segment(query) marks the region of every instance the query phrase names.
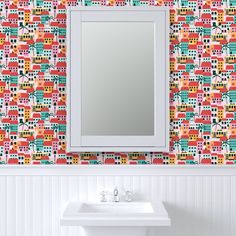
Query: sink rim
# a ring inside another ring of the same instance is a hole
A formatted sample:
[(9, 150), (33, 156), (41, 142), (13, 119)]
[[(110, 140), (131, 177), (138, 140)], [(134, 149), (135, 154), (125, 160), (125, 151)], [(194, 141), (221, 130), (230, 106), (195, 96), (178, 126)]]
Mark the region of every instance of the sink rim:
[[(122, 202), (117, 203), (113, 202), (107, 202), (101, 203), (103, 202), (89, 201), (71, 201), (66, 204), (65, 210), (62, 213), (60, 223), (61, 221), (61, 225), (74, 226), (134, 226), (138, 227), (159, 226), (170, 226), (171, 221), (165, 208), (162, 202), (154, 203), (150, 201), (144, 201)], [(152, 205), (153, 211), (152, 213), (128, 213), (126, 212), (117, 214), (113, 212), (109, 213), (97, 212), (88, 212), (90, 213), (84, 212), (78, 212), (79, 207), (83, 204), (94, 204), (111, 205), (122, 204), (126, 205), (133, 204), (141, 204), (148, 203)]]

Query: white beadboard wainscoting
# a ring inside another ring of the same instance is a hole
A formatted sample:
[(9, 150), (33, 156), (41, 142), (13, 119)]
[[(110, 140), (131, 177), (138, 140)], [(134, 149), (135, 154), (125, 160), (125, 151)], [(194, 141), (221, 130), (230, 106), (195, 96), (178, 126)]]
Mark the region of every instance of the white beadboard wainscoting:
[(236, 236), (236, 168), (232, 166), (167, 166), (127, 166), (123, 167), (111, 166), (51, 166), (47, 167), (41, 166), (0, 166), (0, 236), (83, 236), (83, 232), (77, 227), (61, 227), (59, 222), (61, 210), (67, 201), (78, 199), (82, 201), (93, 200), (98, 200), (100, 190), (112, 190), (117, 186), (121, 193), (125, 190), (132, 190), (135, 194), (134, 196), (135, 200), (148, 200), (155, 201), (159, 199), (163, 201), (172, 221), (171, 227), (156, 228), (151, 230), (150, 236)]

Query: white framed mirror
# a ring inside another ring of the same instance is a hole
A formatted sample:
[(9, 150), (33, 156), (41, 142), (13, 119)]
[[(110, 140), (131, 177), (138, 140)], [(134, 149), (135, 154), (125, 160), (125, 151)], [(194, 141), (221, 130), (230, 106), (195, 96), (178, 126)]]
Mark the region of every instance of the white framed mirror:
[(68, 106), (67, 115), (67, 148), (69, 152), (80, 151), (84, 152), (95, 151), (169, 151), (169, 30), (169, 9), (164, 7), (90, 7), (72, 7), (68, 9), (67, 28), (67, 102)]

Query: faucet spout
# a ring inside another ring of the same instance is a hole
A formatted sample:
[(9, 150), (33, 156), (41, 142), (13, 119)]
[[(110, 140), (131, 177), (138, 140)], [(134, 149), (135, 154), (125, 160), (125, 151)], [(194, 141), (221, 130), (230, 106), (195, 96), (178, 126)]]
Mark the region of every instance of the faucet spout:
[(113, 201), (115, 202), (119, 202), (119, 193), (117, 188), (115, 188), (113, 192), (114, 196), (113, 194)]

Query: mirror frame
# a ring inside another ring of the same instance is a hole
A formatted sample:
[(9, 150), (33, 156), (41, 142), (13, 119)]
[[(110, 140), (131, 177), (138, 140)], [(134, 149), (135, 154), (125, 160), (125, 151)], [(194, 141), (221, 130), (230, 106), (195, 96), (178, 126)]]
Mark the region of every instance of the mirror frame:
[[(169, 152), (169, 8), (165, 7), (69, 7), (67, 11), (67, 128), (66, 132), (67, 136), (67, 151), (70, 152), (154, 152), (160, 151), (165, 152)], [(81, 79), (81, 67), (80, 62), (81, 54), (81, 25), (84, 20), (84, 22), (93, 21), (111, 22), (118, 21), (131, 21), (154, 22), (154, 49), (154, 123), (154, 136), (82, 136), (81, 131)]]

